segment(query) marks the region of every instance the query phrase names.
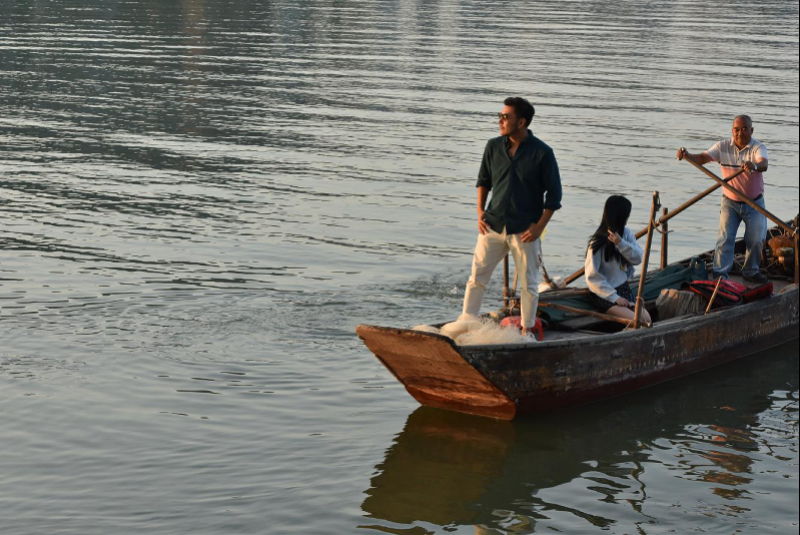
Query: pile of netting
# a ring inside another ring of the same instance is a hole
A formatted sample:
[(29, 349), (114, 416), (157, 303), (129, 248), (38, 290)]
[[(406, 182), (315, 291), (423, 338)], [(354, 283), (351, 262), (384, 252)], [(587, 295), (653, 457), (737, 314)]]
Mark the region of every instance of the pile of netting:
[(463, 314), (457, 321), (446, 324), (439, 328), (428, 325), (419, 325), (412, 330), (436, 333), (453, 339), (456, 344), (461, 345), (520, 344), (535, 343), (535, 339), (529, 336), (522, 335), (516, 327), (501, 326), (497, 321), (491, 318), (480, 318)]

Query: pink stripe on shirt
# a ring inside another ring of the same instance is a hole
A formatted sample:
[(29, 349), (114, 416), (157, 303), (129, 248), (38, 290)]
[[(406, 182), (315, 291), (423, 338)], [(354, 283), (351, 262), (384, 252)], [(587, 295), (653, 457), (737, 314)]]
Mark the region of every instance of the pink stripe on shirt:
[[(720, 164), (723, 179), (733, 176), (738, 172), (744, 162), (749, 161), (756, 162), (767, 159), (767, 151), (764, 144), (752, 138), (749, 145), (739, 150), (731, 138), (717, 143), (705, 152), (713, 159)], [(763, 173), (759, 172), (746, 172), (729, 182), (730, 185), (753, 200), (764, 193)], [(740, 199), (733, 193), (724, 188), (723, 194), (733, 200), (740, 201)]]

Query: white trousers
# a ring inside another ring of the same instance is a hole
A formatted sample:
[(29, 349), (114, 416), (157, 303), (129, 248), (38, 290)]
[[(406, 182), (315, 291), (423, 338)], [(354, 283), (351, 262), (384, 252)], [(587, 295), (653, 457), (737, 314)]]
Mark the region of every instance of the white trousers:
[(511, 250), (520, 284), (521, 321), (523, 326), (527, 328), (534, 326), (539, 297), (538, 293), (540, 264), (540, 239), (530, 242), (522, 242), (519, 234), (507, 235), (504, 228), (502, 235), (492, 230), (485, 234), (479, 234), (473, 260), (471, 277), (467, 283), (463, 307), (463, 314), (478, 315), (480, 310), (487, 285), (495, 268)]

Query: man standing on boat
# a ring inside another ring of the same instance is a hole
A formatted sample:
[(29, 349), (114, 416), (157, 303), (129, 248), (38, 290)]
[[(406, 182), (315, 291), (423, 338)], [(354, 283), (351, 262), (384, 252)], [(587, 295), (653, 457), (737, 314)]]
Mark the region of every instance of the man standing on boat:
[[(558, 166), (551, 148), (535, 136), (528, 128), (535, 113), (534, 107), (523, 97), (510, 97), (505, 100), (499, 119), (500, 136), (489, 141), (486, 146), (477, 181), (477, 208), (479, 236), (473, 259), (472, 272), (466, 288), (462, 314), (475, 316), (479, 313), (486, 287), (496, 266), (511, 250), (521, 286), (521, 321), (524, 334), (534, 327), (538, 301), (540, 238), (555, 211), (561, 207), (562, 190)], [(491, 201), (486, 205), (491, 190)]]
[[(752, 137), (754, 130), (751, 118), (746, 115), (739, 115), (734, 120), (732, 130), (732, 138), (720, 141), (701, 154), (689, 154), (684, 147), (679, 149), (677, 156), (679, 160), (685, 158), (702, 165), (714, 161), (720, 164), (724, 180), (733, 175), (740, 169), (745, 169), (743, 173), (729, 183), (734, 188), (752, 200), (760, 207), (765, 208), (763, 174), (768, 168), (767, 150), (764, 144)], [(746, 204), (727, 189), (723, 189), (718, 236), (713, 265), (714, 278), (722, 277), (726, 280), (733, 266), (736, 235), (741, 222), (745, 222), (745, 236), (746, 254), (742, 274), (745, 280), (760, 284), (766, 283), (769, 279), (761, 273), (759, 268), (764, 240), (766, 239), (767, 225), (766, 217)]]

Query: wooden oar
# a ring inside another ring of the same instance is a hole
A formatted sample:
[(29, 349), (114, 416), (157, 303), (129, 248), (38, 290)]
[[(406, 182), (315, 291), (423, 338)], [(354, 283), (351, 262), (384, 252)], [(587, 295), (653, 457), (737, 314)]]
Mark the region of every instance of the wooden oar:
[(796, 231), (790, 227), (776, 216), (767, 210), (759, 206), (747, 196), (735, 188), (706, 168), (703, 165), (699, 164), (688, 158), (683, 159), (687, 161), (710, 177), (727, 190), (735, 194), (740, 200), (772, 221), (781, 228), (791, 234)]
[(595, 311), (580, 309), (560, 304), (545, 302), (539, 302), (538, 306), (541, 308), (550, 308), (572, 313), (578, 315), (582, 315), (589, 316), (604, 320), (623, 324), (627, 326), (631, 324), (632, 320), (597, 312)]
[[(721, 187), (720, 183), (715, 185), (702, 192), (672, 211), (667, 214), (662, 216), (656, 224), (659, 226), (663, 223), (665, 223)], [(564, 284), (568, 285), (584, 275), (586, 268), (581, 268), (569, 276), (564, 280)], [(647, 233), (649, 225), (635, 234), (637, 239), (643, 236)], [(724, 182), (729, 182), (744, 172), (744, 168), (734, 175), (724, 180)]]
[(657, 211), (660, 207), (659, 191), (654, 191), (651, 207), (650, 220), (648, 227), (646, 246), (641, 269), (641, 273), (634, 312), (634, 328), (637, 329), (640, 321), (642, 308), (644, 305), (643, 295), (647, 270), (648, 266), (653, 234), (655, 225), (655, 218)]
[(712, 172), (701, 165), (688, 158), (684, 158), (711, 178), (720, 185), (732, 193), (743, 202), (772, 221), (779, 227), (788, 233), (794, 238), (795, 244), (795, 283), (800, 285), (800, 262), (798, 262), (798, 244), (800, 244), (796, 228), (792, 228), (769, 211), (761, 207), (744, 194), (728, 184)]

